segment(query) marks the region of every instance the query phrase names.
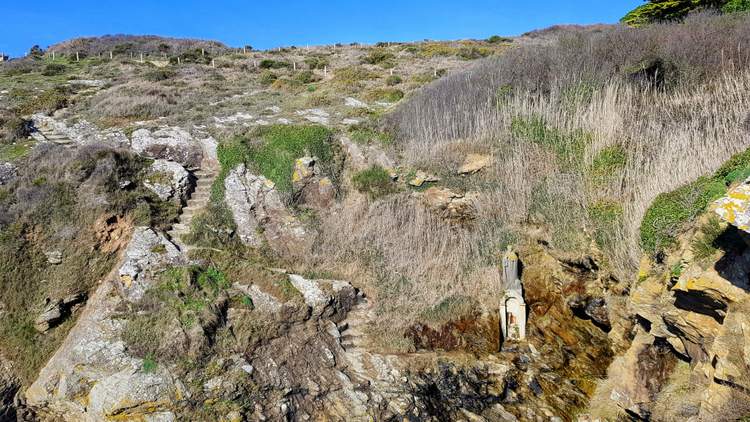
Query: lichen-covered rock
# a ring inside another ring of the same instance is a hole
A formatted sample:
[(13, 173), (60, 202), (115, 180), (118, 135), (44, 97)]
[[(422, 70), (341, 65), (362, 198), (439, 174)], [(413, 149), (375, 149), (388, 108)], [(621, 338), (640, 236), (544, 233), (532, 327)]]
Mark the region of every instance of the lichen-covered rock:
[(176, 162), (187, 168), (199, 168), (203, 157), (203, 145), (197, 141), (186, 131), (178, 127), (165, 127), (153, 131), (146, 129), (139, 129), (133, 132), (131, 139), (131, 148), (137, 152), (150, 158), (167, 160)]
[(262, 176), (257, 176), (248, 171), (244, 165), (240, 165), (228, 173), (225, 182), (225, 201), (233, 216), (241, 241), (247, 245), (254, 247), (260, 247), (264, 241), (276, 252), (285, 256), (300, 256), (309, 252), (312, 246), (312, 236), (304, 226), (283, 204), (273, 182)]
[(162, 233), (158, 233), (149, 227), (137, 227), (125, 252), (125, 257), (122, 265), (119, 270), (119, 287), (123, 295), (131, 301), (136, 301), (142, 297), (148, 286), (147, 272), (155, 269), (162, 265), (176, 262), (181, 256), (180, 251)]
[(183, 201), (186, 197), (190, 182), (188, 173), (183, 166), (176, 162), (158, 159), (154, 161), (149, 169), (149, 173), (144, 182), (144, 186), (155, 193), (160, 199), (164, 201), (174, 200)]
[(439, 177), (429, 174), (421, 170), (417, 171), (412, 179), (408, 181), (409, 185), (416, 187), (420, 187), (424, 185), (424, 183), (429, 183), (441, 181)]
[(477, 172), (490, 165), (492, 157), (490, 155), (482, 154), (468, 154), (464, 162), (457, 172), (460, 174), (472, 174)]
[(476, 200), (478, 197), (478, 193), (471, 193), (461, 194), (446, 188), (431, 187), (424, 192), (420, 196), (427, 207), (437, 212), (445, 219), (455, 221), (470, 220), (476, 217)]
[(740, 185), (730, 190), (725, 196), (714, 202), (713, 206), (716, 212), (721, 218), (745, 232), (750, 232), (750, 178)]

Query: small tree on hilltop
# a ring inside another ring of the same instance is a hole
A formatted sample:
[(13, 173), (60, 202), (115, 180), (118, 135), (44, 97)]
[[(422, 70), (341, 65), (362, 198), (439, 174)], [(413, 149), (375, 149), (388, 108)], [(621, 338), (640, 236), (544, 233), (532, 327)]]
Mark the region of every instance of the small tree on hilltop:
[[(632, 26), (640, 26), (656, 22), (681, 20), (691, 12), (697, 10), (718, 10), (728, 12), (726, 13), (750, 9), (746, 4), (743, 9), (742, 5), (750, 2), (750, 0), (649, 0), (645, 4), (638, 7), (627, 14), (621, 21), (626, 24)], [(728, 7), (731, 3), (735, 6)]]

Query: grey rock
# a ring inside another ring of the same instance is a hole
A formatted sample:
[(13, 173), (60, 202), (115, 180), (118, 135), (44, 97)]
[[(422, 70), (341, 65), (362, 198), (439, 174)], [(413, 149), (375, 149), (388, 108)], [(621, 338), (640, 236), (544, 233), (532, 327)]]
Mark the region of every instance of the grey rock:
[(125, 258), (123, 264), (119, 269), (120, 287), (124, 296), (131, 301), (136, 301), (142, 297), (148, 285), (143, 272), (154, 269), (162, 265), (177, 261), (181, 255), (177, 247), (168, 240), (163, 234), (159, 233), (148, 227), (137, 227), (125, 252)]
[(271, 181), (262, 176), (257, 176), (249, 172), (244, 165), (240, 165), (229, 173), (225, 180), (225, 201), (232, 214), (237, 227), (237, 231), (243, 243), (249, 246), (258, 247), (262, 245), (264, 241), (276, 252), (285, 256), (299, 256), (307, 254), (312, 246), (312, 236), (295, 216), (291, 214), (283, 204), (279, 195)]
[(45, 254), (48, 263), (54, 265), (58, 265), (62, 263), (62, 252), (58, 250), (47, 252)]
[(149, 174), (144, 182), (144, 186), (156, 194), (162, 201), (177, 200), (181, 201), (186, 198), (190, 183), (189, 178), (189, 174), (182, 165), (176, 162), (158, 159), (154, 161), (149, 169)]
[(131, 146), (133, 150), (145, 156), (156, 159), (162, 159), (177, 162), (187, 168), (199, 168), (203, 157), (203, 146), (197, 141), (186, 131), (177, 127), (165, 127), (152, 131), (145, 129), (139, 129), (133, 132), (131, 139)]
[(0, 164), (0, 185), (4, 185), (9, 183), (17, 177), (17, 170), (16, 166), (9, 162)]

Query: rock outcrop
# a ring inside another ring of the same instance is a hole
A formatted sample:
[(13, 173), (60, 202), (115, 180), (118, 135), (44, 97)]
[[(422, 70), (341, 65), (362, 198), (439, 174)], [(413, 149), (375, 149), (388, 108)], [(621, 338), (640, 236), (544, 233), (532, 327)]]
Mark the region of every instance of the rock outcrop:
[(136, 301), (140, 299), (148, 288), (150, 280), (150, 272), (165, 264), (177, 262), (181, 256), (180, 250), (161, 233), (146, 227), (139, 227), (134, 230), (130, 243), (125, 251), (123, 263), (118, 271), (119, 279), (119, 287), (123, 295), (131, 301)]
[(431, 187), (421, 194), (418, 194), (427, 207), (433, 210), (446, 220), (457, 221), (461, 221), (470, 220), (476, 217), (476, 201), (478, 194), (473, 192), (462, 194), (453, 191), (447, 188)]
[[(143, 360), (129, 355), (121, 336), (125, 322), (119, 316), (128, 299), (138, 298), (148, 286), (152, 271), (178, 254), (172, 245), (161, 235), (148, 228), (140, 227), (135, 230), (122, 264), (112, 277), (103, 281), (88, 301), (82, 314), (60, 347), (41, 371), (37, 379), (25, 392), (27, 405), (41, 417), (51, 420), (74, 421), (98, 421), (111, 419), (136, 420), (174, 420), (174, 407), (185, 397), (183, 384), (166, 368), (161, 367), (145, 371)], [(123, 290), (124, 296), (117, 291)]]
[(190, 184), (189, 174), (182, 165), (176, 162), (158, 159), (154, 161), (149, 169), (149, 173), (144, 182), (145, 186), (156, 194), (161, 200), (166, 201), (172, 200), (183, 201), (186, 197)]
[(260, 247), (266, 242), (271, 249), (284, 256), (300, 256), (306, 254), (312, 246), (312, 236), (304, 226), (284, 205), (273, 183), (264, 177), (253, 175), (244, 165), (240, 165), (228, 173), (225, 182), (225, 201), (233, 216), (237, 229), (238, 235), (244, 244), (254, 247)]
[(31, 134), (34, 136), (38, 136), (40, 132), (53, 133), (68, 139), (76, 145), (108, 145), (118, 147), (126, 147), (130, 144), (127, 137), (122, 131), (115, 129), (108, 129), (102, 130), (85, 120), (80, 120), (75, 123), (70, 125), (64, 121), (47, 115), (42, 113), (32, 115), (33, 124), (38, 131)]
[(490, 165), (492, 158), (490, 155), (482, 154), (468, 154), (464, 162), (458, 170), (458, 173), (463, 175), (476, 173)]
[(16, 166), (11, 163), (7, 162), (5, 163), (0, 163), (0, 186), (7, 184), (13, 180), (17, 177), (17, 170)]
[(187, 168), (199, 168), (202, 160), (204, 147), (186, 131), (178, 127), (164, 127), (152, 131), (148, 129), (139, 129), (133, 132), (131, 139), (131, 145), (132, 149), (141, 154), (150, 158), (167, 160), (176, 162)]
[[(629, 296), (628, 313), (638, 322), (634, 329), (635, 337), (627, 351), (609, 369), (609, 386), (601, 388), (622, 411), (642, 419), (670, 420), (676, 417), (700, 420), (723, 420), (728, 416), (750, 411), (750, 406), (745, 405), (750, 387), (750, 338), (747, 320), (750, 313), (750, 248), (747, 239), (750, 203), (750, 186), (746, 182), (730, 190), (728, 194), (713, 204), (715, 212), (728, 223), (712, 244), (716, 250), (710, 263), (695, 259), (693, 249), (695, 239), (703, 236), (700, 230), (693, 230), (680, 237), (678, 245), (662, 264), (645, 260), (638, 280)], [(679, 360), (689, 362), (690, 383), (696, 394), (686, 394), (670, 406), (657, 406), (661, 392), (671, 390), (671, 372)], [(714, 216), (704, 215), (695, 224), (699, 227)], [(679, 409), (677, 413), (662, 414), (665, 408)]]
[(303, 157), (295, 161), (294, 169), (292, 175), (293, 188), (298, 202), (302, 207), (320, 211), (324, 211), (330, 208), (334, 202), (336, 193), (335, 188), (331, 179), (323, 175), (317, 164), (318, 159), (315, 157)]

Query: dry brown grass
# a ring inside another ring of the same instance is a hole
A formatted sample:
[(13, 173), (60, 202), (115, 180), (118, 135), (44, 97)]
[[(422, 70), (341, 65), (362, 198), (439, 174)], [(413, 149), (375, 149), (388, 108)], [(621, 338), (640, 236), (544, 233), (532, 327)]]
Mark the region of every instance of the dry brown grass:
[[(678, 61), (681, 47), (684, 54), (685, 78), (669, 86), (649, 87), (619, 75), (603, 77), (600, 83), (567, 77), (538, 80), (525, 89), (505, 91), (502, 77), (490, 69), (509, 60), (491, 61), (472, 70), (449, 77), (430, 86), (408, 102), (389, 120), (401, 132), (399, 151), (407, 167), (425, 169), (443, 177), (442, 183), (455, 189), (480, 192), (477, 220), (471, 226), (459, 227), (445, 223), (405, 193), (370, 202), (352, 201), (335, 220), (324, 222), (321, 252), (329, 266), (377, 297), (379, 321), (374, 329), (397, 331), (452, 297), (463, 294), (477, 299), (485, 309), (495, 309), (497, 293), (496, 254), (519, 226), (541, 226), (554, 247), (572, 251), (588, 250), (594, 239), (603, 251), (612, 270), (623, 279), (630, 279), (642, 252), (638, 242), (639, 227), (646, 209), (658, 194), (672, 190), (718, 168), (726, 159), (750, 146), (745, 125), (750, 107), (750, 73), (733, 65), (711, 70), (713, 55), (698, 63), (692, 55), (697, 47), (683, 44), (655, 48)], [(665, 36), (652, 31), (636, 36), (619, 28), (610, 36), (632, 41), (641, 37), (657, 42), (675, 42), (671, 37), (702, 33), (714, 17), (690, 27), (681, 26)], [(474, 176), (458, 177), (454, 172), (469, 152), (491, 153), (494, 165)], [(602, 151), (614, 148), (623, 151), (622, 161), (610, 168), (594, 170)], [(736, 37), (744, 37), (744, 29), (733, 26)], [(714, 37), (700, 45), (704, 49), (718, 41)], [(616, 59), (603, 55), (597, 59), (603, 62)]]

